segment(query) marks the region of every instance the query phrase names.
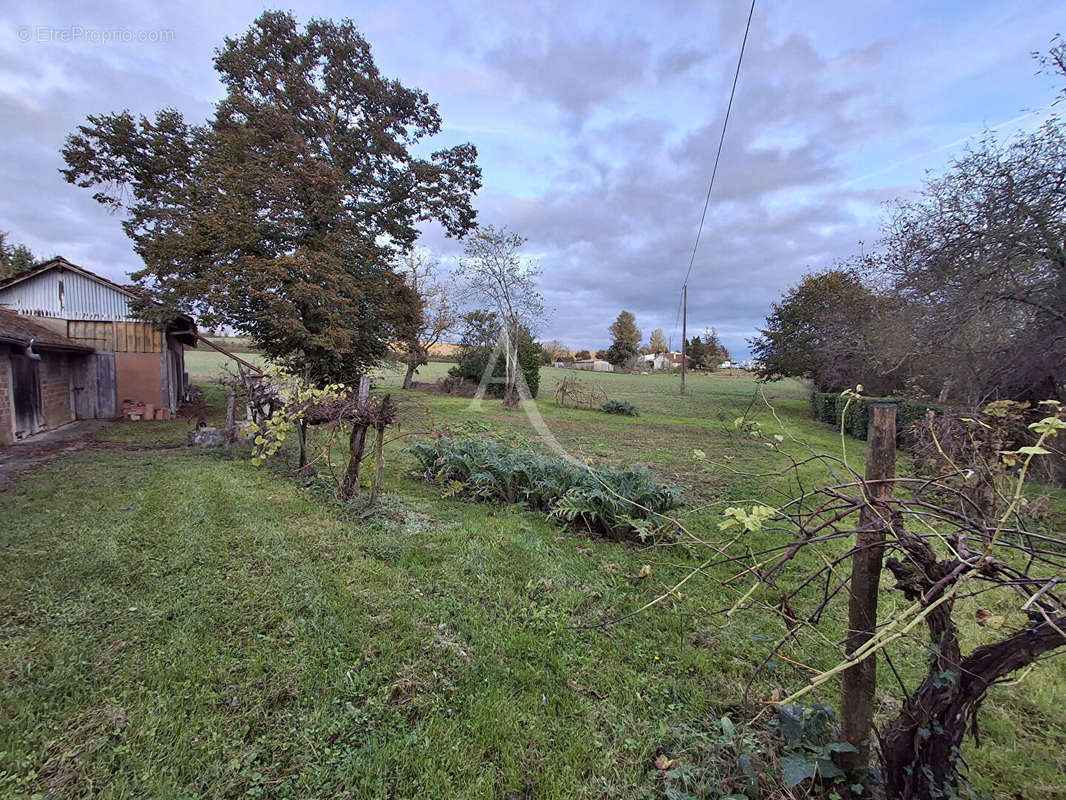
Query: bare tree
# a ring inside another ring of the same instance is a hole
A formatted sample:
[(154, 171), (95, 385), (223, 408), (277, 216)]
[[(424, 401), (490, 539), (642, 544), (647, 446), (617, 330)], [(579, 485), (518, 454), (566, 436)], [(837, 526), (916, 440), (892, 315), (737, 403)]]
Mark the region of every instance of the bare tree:
[(648, 352), (656, 354), (668, 351), (669, 347), (666, 337), (662, 329), (656, 329), (651, 333), (647, 347)]
[(461, 316), (455, 302), (454, 291), (451, 282), (440, 277), (440, 262), (426, 249), (417, 247), (401, 258), (396, 270), (403, 276), (419, 307), (409, 326), (401, 332), (402, 343), (405, 349), (406, 371), (403, 384), (403, 389), (410, 389), (415, 372), (419, 367), (428, 363), (430, 349), (456, 328)]
[(470, 298), (493, 306), (501, 321), (506, 340), (506, 388), (504, 394), (504, 405), (517, 405), (519, 400), (515, 386), (518, 367), (518, 341), (524, 332), (534, 333), (544, 321), (545, 313), (542, 297), (535, 287), (541, 270), (533, 260), (521, 258), (520, 250), (527, 240), (503, 227), (487, 225), (468, 237), (457, 275), (465, 282)]
[(570, 349), (560, 339), (553, 339), (543, 345), (543, 352), (550, 363), (566, 360), (570, 357)]

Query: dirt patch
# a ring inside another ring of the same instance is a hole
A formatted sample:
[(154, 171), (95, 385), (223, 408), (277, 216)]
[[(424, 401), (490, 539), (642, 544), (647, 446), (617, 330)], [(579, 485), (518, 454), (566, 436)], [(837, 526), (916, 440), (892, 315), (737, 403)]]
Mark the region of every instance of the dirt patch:
[(95, 441), (94, 435), (112, 424), (111, 420), (81, 420), (37, 435), (0, 449), (0, 492), (4, 492), (15, 485), (17, 481), (50, 462), (83, 450), (106, 450), (129, 451), (171, 449), (184, 445), (143, 446)]

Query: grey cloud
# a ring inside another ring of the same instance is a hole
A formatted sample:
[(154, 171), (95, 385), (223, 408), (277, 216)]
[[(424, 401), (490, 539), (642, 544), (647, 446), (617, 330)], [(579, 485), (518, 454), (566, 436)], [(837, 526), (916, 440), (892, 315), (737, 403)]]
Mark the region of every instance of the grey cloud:
[(709, 58), (709, 53), (703, 50), (692, 48), (679, 50), (669, 51), (660, 58), (656, 67), (656, 73), (660, 80), (675, 78), (685, 73), (692, 67), (705, 61)]
[(636, 36), (609, 40), (596, 36), (570, 38), (512, 39), (490, 51), (486, 56), (487, 62), (499, 69), (535, 98), (549, 100), (573, 115), (583, 115), (593, 107), (608, 101), (625, 89), (644, 81), (652, 49), (647, 41)]

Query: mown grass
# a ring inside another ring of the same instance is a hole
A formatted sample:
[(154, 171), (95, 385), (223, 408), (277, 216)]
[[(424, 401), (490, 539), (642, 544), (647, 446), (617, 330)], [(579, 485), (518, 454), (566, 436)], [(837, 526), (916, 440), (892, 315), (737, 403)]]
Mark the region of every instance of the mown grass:
[[(390, 389), (393, 374), (381, 382), (405, 403), (405, 422), (388, 451), (384, 501), (373, 511), (332, 501), (318, 480), (293, 477), (289, 449), (270, 469), (253, 469), (240, 450), (150, 449), (184, 443), (188, 423), (134, 423), (110, 429), (104, 438), (149, 449), (131, 452), (83, 452), (51, 465), (0, 496), (0, 710), (0, 795), (15, 797), (366, 797), (483, 798), (660, 797), (674, 785), (653, 763), (660, 751), (706, 772), (705, 797), (738, 791), (735, 750), (706, 749), (723, 714), (743, 724), (757, 709), (742, 706), (744, 687), (781, 625), (770, 615), (715, 616), (735, 598), (709, 575), (689, 581), (683, 594), (617, 626), (588, 630), (573, 628), (630, 612), (686, 575), (703, 553), (640, 547), (586, 537), (519, 509), (441, 499), (438, 488), (414, 480), (403, 446), (426, 429), (478, 423), (500, 438), (543, 449), (524, 413), (488, 403), (475, 412), (467, 400)], [(641, 418), (556, 409), (549, 397), (562, 371), (545, 369), (538, 408), (561, 443), (576, 454), (614, 463), (643, 462), (689, 490), (692, 526), (711, 531), (722, 503), (751, 498), (773, 504), (788, 479), (758, 477), (782, 460), (735, 430), (732, 420), (746, 411), (768, 429), (777, 423), (750, 380), (695, 376), (683, 398), (669, 376), (598, 375), (611, 397), (637, 404)], [(994, 690), (981, 715), (985, 746), (966, 750), (979, 788), (998, 798), (1066, 796), (1066, 671), (1056, 662), (1042, 664), (1019, 685)], [(776, 383), (765, 389), (786, 429), (814, 449), (840, 451), (836, 433), (808, 419), (802, 386)], [(782, 662), (753, 688), (753, 699), (803, 684), (805, 672)], [(763, 719), (745, 730), (744, 747), (763, 765), (770, 732)], [(811, 642), (793, 657), (828, 667), (829, 652)], [(922, 652), (911, 652), (896, 665), (912, 684), (921, 666)], [(691, 459), (693, 447), (730, 463), (712, 471)], [(883, 669), (885, 716), (894, 679)], [(861, 469), (861, 443), (850, 441), (850, 460)], [(832, 687), (813, 698), (835, 705)], [(805, 446), (788, 440), (783, 447), (800, 455)], [(972, 625), (971, 642), (989, 633)]]

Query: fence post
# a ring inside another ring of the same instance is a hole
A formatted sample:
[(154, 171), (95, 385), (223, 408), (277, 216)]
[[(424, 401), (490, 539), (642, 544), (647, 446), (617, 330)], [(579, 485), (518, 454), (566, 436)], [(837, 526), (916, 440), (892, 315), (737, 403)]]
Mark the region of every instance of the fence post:
[[(895, 477), (896, 426), (896, 405), (887, 403), (870, 404), (864, 491), (866, 497), (860, 515), (860, 531), (856, 537), (856, 551), (853, 557), (848, 610), (848, 633), (845, 644), (845, 652), (849, 657), (875, 633), (877, 624), (877, 605), (887, 523), (887, 510), (874, 504), (878, 501), (888, 499), (892, 490), (891, 480)], [(843, 738), (857, 748), (857, 753), (840, 753), (840, 765), (851, 768), (865, 767), (869, 759), (876, 680), (876, 656), (870, 656), (843, 672), (840, 713)]]

